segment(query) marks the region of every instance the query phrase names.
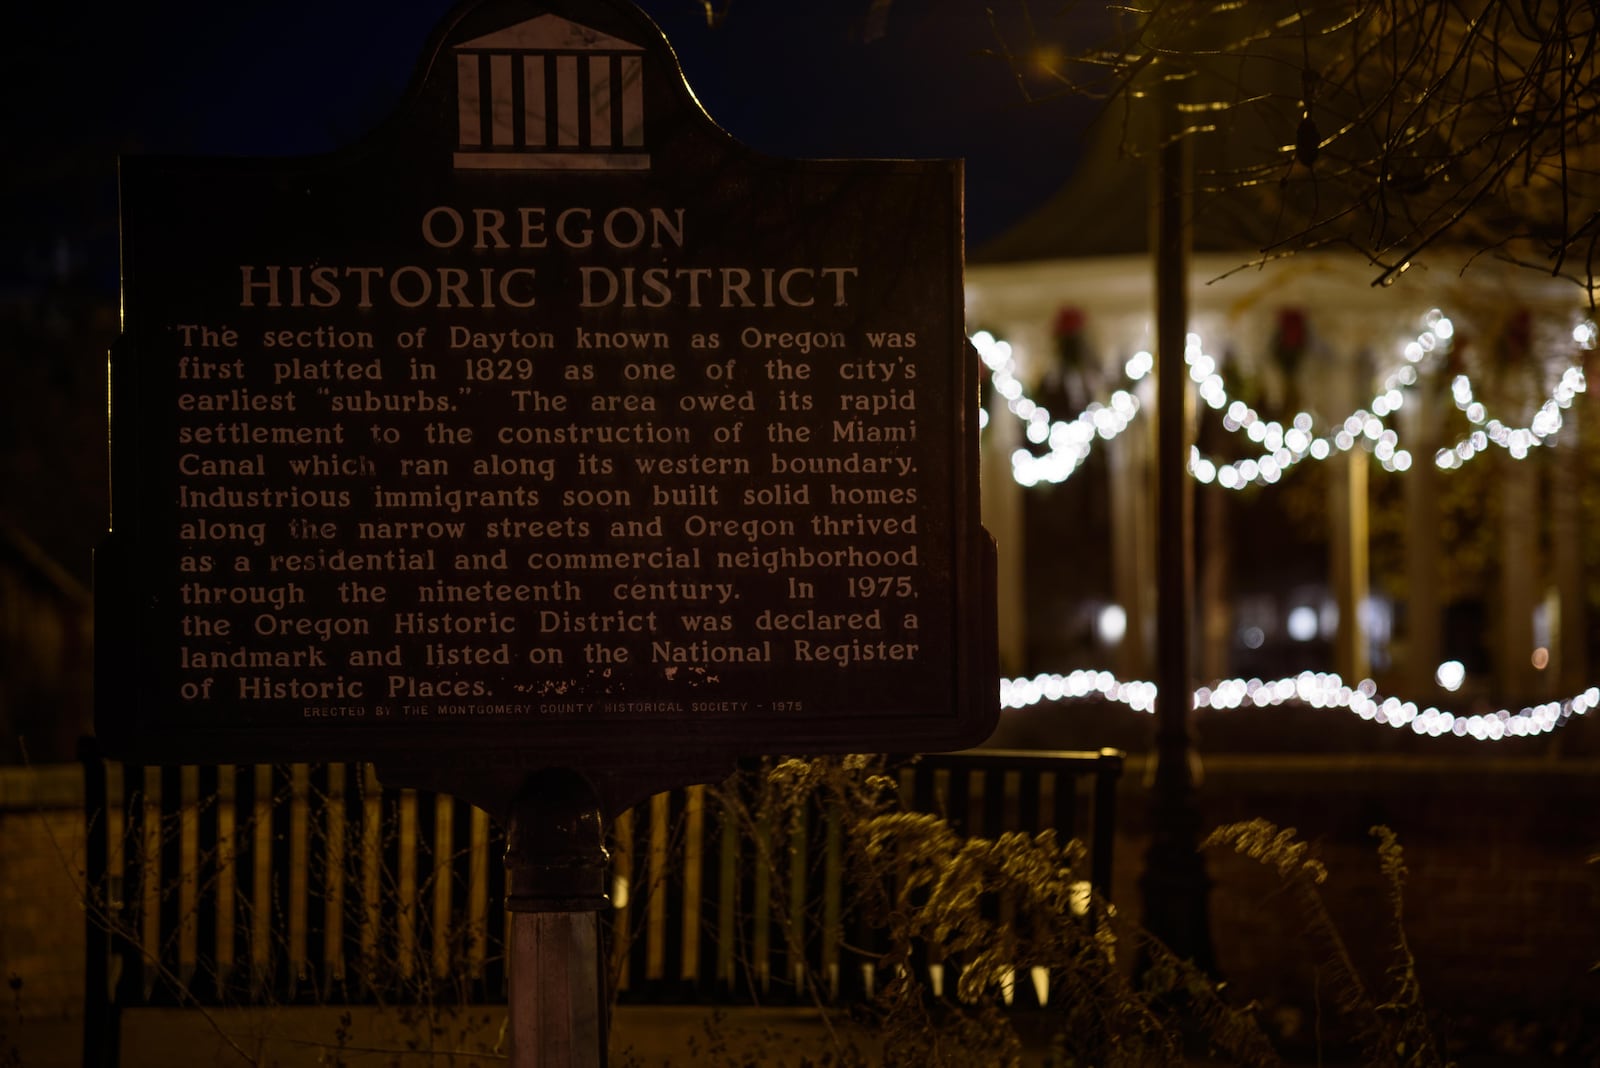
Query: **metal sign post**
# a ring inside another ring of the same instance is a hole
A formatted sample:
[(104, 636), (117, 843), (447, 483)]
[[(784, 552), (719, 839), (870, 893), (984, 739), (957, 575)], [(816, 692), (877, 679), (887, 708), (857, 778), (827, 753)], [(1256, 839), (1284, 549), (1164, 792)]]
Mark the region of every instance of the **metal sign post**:
[(610, 902), (605, 888), (608, 872), (599, 798), (584, 777), (564, 769), (552, 769), (532, 775), (511, 808), (505, 861), (508, 875), (507, 911), (511, 913), (509, 1012), (512, 1068), (600, 1068), (605, 1064), (606, 992), (602, 977), (602, 946), (598, 914)]

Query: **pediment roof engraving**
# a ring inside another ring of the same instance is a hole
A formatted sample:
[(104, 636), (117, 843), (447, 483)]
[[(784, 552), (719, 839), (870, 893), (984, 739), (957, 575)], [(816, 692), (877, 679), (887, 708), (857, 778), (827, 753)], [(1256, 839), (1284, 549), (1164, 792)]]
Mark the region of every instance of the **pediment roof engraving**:
[(551, 14), (546, 14), (455, 45), (457, 50), (540, 51), (620, 51), (643, 52), (643, 47), (611, 36)]

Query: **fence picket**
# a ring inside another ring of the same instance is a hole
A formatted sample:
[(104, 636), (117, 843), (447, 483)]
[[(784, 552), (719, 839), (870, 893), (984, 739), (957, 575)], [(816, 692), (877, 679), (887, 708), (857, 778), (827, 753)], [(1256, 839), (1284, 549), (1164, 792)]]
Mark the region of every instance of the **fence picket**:
[[(503, 999), (506, 926), (497, 855), (504, 841), (487, 814), (446, 796), (380, 788), (370, 766), (126, 767), (86, 762), (106, 787), (88, 825), (104, 860), (98, 916), (124, 924), (111, 940), (112, 968), (105, 979), (117, 1006), (181, 1002), (405, 1000), (448, 981), (473, 1000)], [(743, 800), (706, 785), (660, 794), (612, 821), (612, 972), (619, 996), (657, 1000), (848, 999), (870, 997), (881, 981), (875, 956), (885, 943), (860, 915), (846, 862), (844, 815), (837, 801), (792, 805), (770, 785), (745, 781), (729, 787)], [(956, 831), (992, 838), (1007, 831), (1086, 837), (1090, 842), (1090, 880), (1103, 899), (1110, 889), (1110, 842), (1121, 753), (1094, 754), (972, 753), (916, 758), (893, 771), (902, 797), (916, 810), (941, 814)], [(1049, 1004), (1053, 977), (1042, 969), (1013, 965), (991, 979), (1018, 1008)], [(953, 996), (963, 963), (919, 948), (912, 961), (944, 996)], [(1002, 894), (983, 905), (996, 920), (1019, 919), (1018, 902)]]

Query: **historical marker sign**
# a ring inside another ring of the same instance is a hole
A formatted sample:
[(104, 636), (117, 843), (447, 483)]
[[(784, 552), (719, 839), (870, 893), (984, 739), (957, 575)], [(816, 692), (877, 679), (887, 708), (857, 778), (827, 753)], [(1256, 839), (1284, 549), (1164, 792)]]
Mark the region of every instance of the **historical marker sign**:
[(125, 337), (113, 360), (113, 534), (99, 563), (101, 733), (114, 751), (156, 759), (364, 758), (400, 753), (515, 754), (515, 760), (593, 765), (601, 752), (643, 758), (688, 747), (715, 754), (961, 746), (983, 738), (996, 706), (992, 613), (976, 494), (976, 368), (962, 337), (959, 165), (947, 162), (801, 162), (763, 158), (731, 140), (698, 111), (658, 30), (630, 5), (491, 1), (468, 6), (436, 36), (408, 103), (372, 138), (329, 157), (299, 160), (128, 159), (122, 165)]

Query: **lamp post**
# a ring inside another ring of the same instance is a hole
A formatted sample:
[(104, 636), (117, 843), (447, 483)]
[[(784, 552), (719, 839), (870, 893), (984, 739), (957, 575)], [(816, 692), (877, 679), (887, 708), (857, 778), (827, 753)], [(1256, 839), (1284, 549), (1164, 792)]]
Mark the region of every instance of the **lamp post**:
[(1155, 771), (1150, 811), (1150, 840), (1141, 882), (1144, 926), (1179, 956), (1214, 974), (1215, 964), (1208, 919), (1209, 879), (1199, 847), (1200, 818), (1196, 803), (1191, 722), (1194, 547), (1193, 491), (1187, 468), (1191, 440), (1185, 355), (1188, 330), (1188, 282), (1191, 245), (1191, 145), (1183, 134), (1169, 88), (1156, 91), (1158, 132), (1152, 228), (1156, 304), (1157, 480), (1157, 679)]

